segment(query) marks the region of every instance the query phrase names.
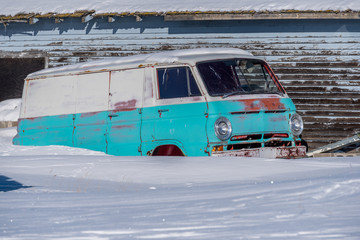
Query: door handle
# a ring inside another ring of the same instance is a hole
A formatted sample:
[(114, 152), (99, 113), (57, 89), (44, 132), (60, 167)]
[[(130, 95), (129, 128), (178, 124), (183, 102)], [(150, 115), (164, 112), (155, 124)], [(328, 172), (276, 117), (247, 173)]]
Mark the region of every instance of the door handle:
[(165, 112), (169, 112), (169, 109), (159, 109), (158, 112), (161, 113)]
[(110, 114), (107, 116), (111, 118), (114, 117), (118, 117), (120, 115), (116, 114)]

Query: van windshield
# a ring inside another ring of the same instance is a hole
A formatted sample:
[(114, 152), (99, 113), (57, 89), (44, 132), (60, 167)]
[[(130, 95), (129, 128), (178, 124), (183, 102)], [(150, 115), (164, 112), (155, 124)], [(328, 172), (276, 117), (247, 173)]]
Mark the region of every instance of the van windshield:
[(264, 61), (252, 59), (229, 59), (227, 60), (222, 60), (203, 62), (198, 63), (197, 67), (204, 82), (210, 96), (221, 96), (224, 98), (234, 95), (247, 94), (263, 94), (269, 93), (283, 95), (284, 93), (275, 76), (268, 65)]

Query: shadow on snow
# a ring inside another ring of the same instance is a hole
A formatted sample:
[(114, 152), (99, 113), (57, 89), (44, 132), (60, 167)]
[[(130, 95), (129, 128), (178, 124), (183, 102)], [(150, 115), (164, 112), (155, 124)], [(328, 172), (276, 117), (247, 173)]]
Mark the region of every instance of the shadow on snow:
[(23, 188), (29, 188), (32, 186), (25, 186), (22, 184), (16, 181), (11, 179), (11, 178), (1, 175), (0, 176), (0, 192), (5, 192), (17, 190)]

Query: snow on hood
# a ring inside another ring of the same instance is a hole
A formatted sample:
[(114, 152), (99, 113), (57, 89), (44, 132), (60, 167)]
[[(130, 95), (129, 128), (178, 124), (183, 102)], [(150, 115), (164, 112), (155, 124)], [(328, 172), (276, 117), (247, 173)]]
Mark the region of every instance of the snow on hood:
[(51, 12), (56, 13), (72, 13), (79, 10), (94, 10), (98, 13), (129, 12), (158, 12), (181, 11), (247, 11), (252, 10), (257, 11), (261, 11), (297, 10), (313, 10), (317, 11), (332, 10), (337, 10), (344, 11), (349, 9), (355, 11), (360, 10), (360, 1), (348, 0), (337, 1), (335, 0), (321, 0), (317, 1), (307, 0), (300, 1), (294, 0), (279, 0), (273, 1), (259, 0), (255, 1), (251, 0), (228, 0), (225, 2), (213, 0), (200, 0), (196, 1), (190, 0), (177, 1), (173, 0), (160, 0), (154, 1), (132, 0), (108, 0), (104, 1), (94, 0), (79, 0), (75, 1), (69, 0), (58, 1), (50, 0), (39, 0), (35, 1), (19, 0), (14, 0), (1, 5), (0, 14), (5, 15), (14, 15), (20, 13), (38, 13), (43, 14)]

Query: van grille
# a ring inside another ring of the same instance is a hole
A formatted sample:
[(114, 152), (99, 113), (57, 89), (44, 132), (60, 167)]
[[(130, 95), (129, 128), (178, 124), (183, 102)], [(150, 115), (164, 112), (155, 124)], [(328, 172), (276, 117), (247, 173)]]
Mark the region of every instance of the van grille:
[(266, 140), (271, 139), (275, 139), (288, 138), (289, 136), (289, 134), (285, 133), (268, 133), (264, 134), (258, 134), (240, 135), (236, 135), (230, 138), (232, 139), (229, 140), (234, 141), (244, 141), (259, 140), (263, 139)]
[[(259, 111), (240, 111), (238, 112), (231, 112), (232, 115), (249, 114), (258, 114), (261, 112)], [(287, 111), (285, 110), (266, 110), (268, 111), (264, 111), (264, 113), (283, 113)]]

